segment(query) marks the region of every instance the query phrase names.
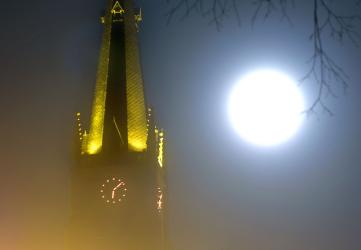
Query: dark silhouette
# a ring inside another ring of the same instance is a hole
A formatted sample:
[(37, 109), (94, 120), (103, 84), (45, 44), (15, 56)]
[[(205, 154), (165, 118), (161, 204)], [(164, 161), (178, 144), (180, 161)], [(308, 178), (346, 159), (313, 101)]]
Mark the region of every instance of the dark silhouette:
[[(322, 0), (313, 0), (313, 11), (310, 17), (313, 21), (313, 26), (309, 36), (310, 40), (313, 44), (313, 50), (309, 60), (310, 68), (300, 80), (302, 82), (309, 80), (318, 86), (318, 92), (316, 97), (306, 111), (309, 114), (313, 113), (319, 108), (331, 115), (333, 114), (324, 102), (327, 96), (337, 97), (337, 88), (341, 87), (345, 92), (348, 87), (348, 76), (340, 64), (331, 57), (328, 50), (326, 50), (324, 44), (327, 42), (326, 35), (341, 42), (347, 39), (357, 46), (360, 38), (357, 30), (361, 20), (360, 15), (351, 13), (346, 15), (342, 14), (341, 11), (333, 6), (332, 1)], [(242, 22), (242, 18), (239, 11), (242, 3), (242, 8), (248, 7), (240, 0), (167, 0), (168, 10), (166, 15), (168, 24), (175, 18), (183, 19), (192, 14), (198, 14), (209, 20), (209, 24), (215, 26), (218, 31), (221, 30), (225, 19), (233, 16), (241, 27)], [(288, 21), (292, 26), (292, 19), (288, 14), (288, 10), (295, 7), (297, 1), (293, 0), (256, 0), (247, 2), (252, 4), (252, 10), (251, 25), (254, 25), (259, 18), (266, 20), (273, 13), (278, 13), (281, 19)], [(355, 11), (360, 7), (361, 1), (354, 1)]]

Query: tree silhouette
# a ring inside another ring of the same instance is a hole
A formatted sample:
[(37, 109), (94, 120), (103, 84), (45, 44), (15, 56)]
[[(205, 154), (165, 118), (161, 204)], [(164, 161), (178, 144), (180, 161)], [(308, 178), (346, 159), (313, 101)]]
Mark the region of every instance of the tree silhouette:
[[(357, 31), (361, 22), (361, 17), (357, 14), (342, 15), (332, 4), (332, 0), (312, 0), (313, 4), (313, 11), (310, 17), (313, 21), (313, 26), (309, 37), (313, 45), (312, 55), (308, 61), (309, 65), (309, 69), (299, 81), (302, 82), (308, 80), (317, 85), (317, 94), (311, 105), (304, 111), (308, 114), (312, 114), (319, 108), (333, 116), (332, 110), (326, 105), (325, 98), (328, 96), (337, 97), (337, 90), (340, 86), (345, 92), (348, 87), (348, 76), (339, 63), (332, 58), (324, 45), (327, 40), (325, 36), (329, 36), (341, 42), (348, 38), (357, 48), (360, 37)], [(170, 22), (177, 16), (183, 19), (192, 14), (196, 14), (200, 15), (208, 20), (210, 25), (214, 25), (219, 32), (221, 30), (225, 19), (231, 16), (234, 16), (240, 26), (242, 21), (239, 9), (242, 2), (246, 2), (241, 0), (166, 0), (168, 6), (168, 10), (166, 14), (168, 23)], [(280, 12), (280, 18), (292, 24), (292, 20), (288, 14), (288, 10), (296, 5), (296, 0), (248, 0), (253, 6), (253, 13), (251, 20), (252, 26), (259, 18), (268, 19), (273, 12)], [(350, 4), (354, 4), (356, 11), (361, 4), (361, 0), (355, 0)]]

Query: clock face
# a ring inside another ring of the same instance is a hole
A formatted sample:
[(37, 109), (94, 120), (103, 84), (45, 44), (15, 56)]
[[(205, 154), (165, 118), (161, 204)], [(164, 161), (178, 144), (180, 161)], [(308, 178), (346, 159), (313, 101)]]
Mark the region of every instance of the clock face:
[(101, 185), (100, 192), (101, 197), (106, 203), (111, 204), (115, 204), (120, 203), (124, 201), (126, 197), (127, 190), (125, 182), (120, 178), (115, 177), (111, 177), (113, 178), (106, 179), (104, 183)]

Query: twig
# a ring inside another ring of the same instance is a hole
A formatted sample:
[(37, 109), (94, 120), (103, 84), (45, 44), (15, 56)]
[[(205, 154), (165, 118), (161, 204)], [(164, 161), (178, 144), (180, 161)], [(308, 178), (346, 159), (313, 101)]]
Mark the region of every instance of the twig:
[[(332, 37), (337, 37), (341, 43), (346, 36), (356, 47), (358, 44), (358, 35), (354, 28), (353, 21), (360, 20), (359, 16), (352, 15), (348, 16), (337, 15), (328, 5), (325, 0), (314, 0), (313, 17), (313, 31), (309, 38), (313, 41), (313, 54), (309, 61), (311, 65), (309, 70), (306, 74), (300, 81), (303, 82), (310, 79), (317, 83), (318, 87), (317, 95), (313, 102), (305, 112), (308, 114), (314, 114), (317, 107), (321, 107), (322, 110), (330, 115), (334, 114), (325, 103), (325, 99), (330, 95), (335, 98), (337, 97), (335, 89), (340, 86), (345, 92), (348, 87), (348, 76), (340, 66), (334, 61), (324, 47), (323, 42), (323, 34), (327, 29)], [(324, 20), (320, 21), (322, 11), (326, 13)]]
[[(331, 115), (333, 114), (329, 107), (325, 104), (325, 100), (328, 96), (337, 97), (337, 88), (341, 86), (345, 92), (347, 90), (349, 78), (342, 68), (330, 55), (324, 45), (324, 35), (328, 34), (342, 43), (346, 39), (350, 40), (357, 48), (360, 40), (360, 35), (357, 33), (356, 26), (361, 20), (360, 15), (341, 15), (331, 7), (327, 0), (313, 0), (313, 30), (309, 38), (313, 43), (313, 50), (312, 57), (309, 59), (310, 69), (299, 82), (310, 80), (318, 85), (316, 97), (305, 113), (309, 114), (314, 113), (318, 107), (327, 113)], [(166, 0), (170, 8), (167, 13), (168, 23), (172, 20), (177, 13), (182, 13), (181, 19), (187, 17), (194, 12), (199, 13), (204, 17), (209, 19), (209, 24), (215, 25), (218, 31), (221, 30), (225, 19), (233, 11), (238, 21), (241, 26), (241, 19), (238, 7), (242, 0)], [(293, 0), (249, 0), (255, 5), (255, 9), (251, 19), (252, 27), (259, 17), (263, 15), (263, 20), (267, 20), (273, 12), (278, 11), (281, 13), (281, 20), (285, 19), (292, 24), (288, 11), (289, 6), (295, 4)], [(355, 0), (355, 6), (361, 5), (361, 0)]]

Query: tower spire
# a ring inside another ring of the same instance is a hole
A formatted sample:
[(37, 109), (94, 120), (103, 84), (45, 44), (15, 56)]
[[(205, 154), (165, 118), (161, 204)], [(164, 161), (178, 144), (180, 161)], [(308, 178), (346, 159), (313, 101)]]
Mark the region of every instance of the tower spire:
[(77, 132), (79, 149), (71, 173), (71, 209), (67, 241), (69, 250), (117, 250), (121, 249), (130, 250), (166, 250), (166, 229), (165, 225), (166, 197), (166, 169), (164, 151), (165, 138), (163, 130), (156, 128), (155, 123), (150, 110), (146, 109), (137, 34), (138, 25), (141, 20), (141, 12), (133, 8), (132, 0), (109, 0), (105, 15), (101, 19), (104, 26), (103, 34), (90, 120), (90, 131), (85, 130), (80, 122), (80, 113), (76, 116), (78, 121)]
[(104, 29), (99, 59), (96, 80), (95, 90), (92, 108), (92, 113), (90, 121), (90, 131), (88, 137), (86, 153), (89, 154), (95, 154), (100, 152), (102, 147), (103, 135), (104, 127), (105, 109), (107, 90), (108, 77), (109, 69), (109, 61), (110, 47), (112, 24), (112, 17), (111, 10), (113, 6), (112, 1), (113, 0), (109, 0), (106, 12), (104, 18)]
[(125, 9), (127, 10), (125, 14), (125, 31), (126, 35), (125, 40), (126, 67), (127, 97), (128, 143), (129, 148), (133, 151), (144, 151), (147, 147), (147, 129), (146, 110), (144, 96), (144, 90), (141, 70), (139, 50), (137, 35), (136, 15), (131, 1), (124, 1)]
[[(126, 148), (130, 151), (141, 152), (147, 150), (147, 131), (146, 110), (143, 83), (139, 55), (136, 18), (139, 14), (134, 11), (132, 1), (128, 0), (118, 1), (110, 0), (103, 20), (104, 24), (104, 30), (98, 67), (96, 84), (92, 109), (92, 113), (90, 123), (90, 132), (88, 137), (86, 154), (99, 154), (103, 149), (105, 129), (109, 129), (106, 125), (108, 116), (117, 124), (123, 124), (124, 135), (120, 137), (126, 138)], [(125, 54), (120, 60), (125, 60), (121, 63), (124, 67), (112, 68), (110, 55), (112, 50)], [(110, 85), (122, 85), (114, 88), (123, 92), (123, 97), (116, 97), (122, 101), (109, 101), (106, 99), (117, 99), (108, 95)], [(123, 114), (117, 114), (121, 111), (119, 107), (113, 107), (110, 105), (122, 105)], [(106, 112), (115, 112), (110, 110), (116, 110), (118, 113), (106, 116)], [(118, 39), (120, 35), (123, 39)], [(118, 119), (113, 118), (118, 116)]]

